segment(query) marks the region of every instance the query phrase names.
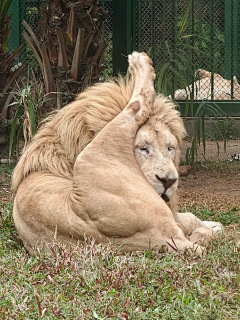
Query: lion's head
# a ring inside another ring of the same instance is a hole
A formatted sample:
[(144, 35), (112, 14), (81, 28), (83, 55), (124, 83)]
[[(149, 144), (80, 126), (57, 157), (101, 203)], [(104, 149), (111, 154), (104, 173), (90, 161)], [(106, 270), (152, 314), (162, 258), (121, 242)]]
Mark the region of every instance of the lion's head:
[(135, 157), (142, 171), (151, 185), (167, 203), (177, 189), (178, 181), (178, 167), (180, 154), (179, 147), (182, 137), (185, 133), (185, 129), (177, 111), (174, 108), (173, 102), (161, 96), (157, 96), (154, 105), (154, 112), (151, 117), (139, 130), (136, 136), (135, 143)]
[(174, 162), (176, 150), (178, 148), (176, 139), (167, 127), (166, 125), (159, 122), (154, 127), (147, 123), (138, 131), (135, 142), (135, 157), (141, 169), (148, 181), (163, 199), (168, 202), (173, 193), (176, 191), (178, 182), (178, 173)]

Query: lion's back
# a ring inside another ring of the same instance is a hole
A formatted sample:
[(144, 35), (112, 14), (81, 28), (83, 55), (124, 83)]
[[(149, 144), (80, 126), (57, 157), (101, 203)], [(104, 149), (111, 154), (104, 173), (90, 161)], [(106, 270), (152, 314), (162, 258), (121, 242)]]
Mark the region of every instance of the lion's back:
[(90, 87), (78, 96), (76, 100), (54, 114), (49, 116), (31, 142), (24, 151), (17, 164), (14, 170), (12, 178), (12, 190), (16, 193), (21, 181), (32, 172), (40, 172), (49, 173), (59, 177), (71, 178), (74, 164), (77, 156), (103, 127), (122, 111), (130, 99), (133, 88), (133, 83), (128, 78), (124, 79), (120, 77), (118, 81), (98, 84)]

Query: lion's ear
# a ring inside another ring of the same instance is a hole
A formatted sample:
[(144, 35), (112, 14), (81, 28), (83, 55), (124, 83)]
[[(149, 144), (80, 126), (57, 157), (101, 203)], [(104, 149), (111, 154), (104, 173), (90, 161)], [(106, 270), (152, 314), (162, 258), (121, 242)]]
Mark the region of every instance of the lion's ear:
[(233, 80), (234, 84), (238, 84), (237, 77), (235, 76), (234, 75)]

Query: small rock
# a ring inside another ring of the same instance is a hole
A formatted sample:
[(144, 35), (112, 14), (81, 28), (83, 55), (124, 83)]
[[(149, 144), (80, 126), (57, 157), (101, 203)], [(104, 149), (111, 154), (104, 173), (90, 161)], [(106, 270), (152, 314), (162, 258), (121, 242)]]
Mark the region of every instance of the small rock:
[(11, 159), (0, 159), (0, 164), (12, 164), (16, 162), (17, 161), (15, 161)]

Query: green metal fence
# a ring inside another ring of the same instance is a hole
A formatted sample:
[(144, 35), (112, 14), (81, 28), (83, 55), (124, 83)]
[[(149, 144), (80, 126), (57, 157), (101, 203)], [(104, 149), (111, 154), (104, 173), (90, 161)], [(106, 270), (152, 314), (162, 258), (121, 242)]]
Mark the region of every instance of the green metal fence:
[(19, 61), (26, 61), (30, 65), (34, 63), (35, 61), (34, 55), (32, 54), (31, 50), (28, 49), (25, 44), (25, 40), (22, 38), (21, 34), (23, 30), (22, 21), (26, 20), (29, 25), (35, 30), (37, 28), (39, 16), (38, 9), (43, 1), (41, 0), (13, 0), (9, 10), (9, 12), (13, 12), (13, 15), (11, 25), (12, 29), (8, 43), (8, 50), (10, 53), (17, 49), (23, 43), (24, 47), (18, 58)]
[[(240, 0), (112, 0), (100, 0), (101, 5), (108, 10), (108, 17), (105, 23), (105, 29), (104, 33), (108, 46), (105, 56), (104, 63), (109, 69), (105, 73), (106, 77), (119, 71), (125, 72), (127, 67), (127, 54), (134, 50), (149, 52), (153, 59), (157, 77), (168, 80), (172, 87), (167, 87), (167, 94), (173, 93), (178, 100), (192, 99), (229, 100), (235, 102), (240, 99), (240, 87), (234, 76), (240, 81)], [(24, 18), (35, 30), (38, 18), (38, 8), (42, 0), (13, 0), (10, 10), (14, 12), (12, 24), (13, 28), (9, 43), (9, 51), (13, 51), (24, 41), (21, 36), (22, 27), (21, 23)], [(30, 63), (34, 58), (25, 46), (20, 58)], [(193, 76), (198, 69), (197, 77)]]
[[(123, 52), (114, 52), (114, 70), (123, 70), (125, 66), (121, 61), (121, 53), (126, 55), (133, 50), (149, 52), (154, 62), (154, 66), (158, 77), (170, 84), (164, 92), (170, 94), (172, 90), (176, 99), (180, 100), (193, 99), (224, 100), (240, 101), (240, 86), (237, 82), (240, 77), (240, 0), (142, 0), (124, 1), (120, 4), (118, 0), (113, 0), (118, 7), (125, 5), (125, 12), (130, 12), (121, 18), (126, 20), (125, 30), (113, 29), (114, 45), (118, 42), (119, 32), (126, 34), (125, 43), (129, 42), (128, 29), (131, 28), (131, 35), (132, 45), (130, 51), (126, 45)], [(112, 13), (115, 20), (121, 19), (117, 11)]]
[[(170, 61), (170, 66), (168, 69), (168, 77), (175, 89), (186, 88), (186, 84), (192, 86), (185, 90), (181, 90), (175, 91), (175, 98), (184, 100), (192, 94), (195, 99), (224, 100), (240, 99), (240, 87), (234, 80), (233, 75), (240, 79), (240, 38), (239, 34), (240, 28), (240, 1), (236, 0), (187, 0), (161, 0), (143, 1), (139, 0), (135, 2), (135, 13), (133, 16), (135, 28), (135, 34), (133, 46), (135, 49), (146, 51), (151, 47), (155, 67), (158, 74), (162, 72), (162, 68), (165, 63)], [(199, 81), (194, 82), (194, 74), (198, 69), (202, 70), (197, 73)], [(231, 82), (226, 82), (223, 78), (227, 79)], [(206, 74), (203, 70), (210, 72)]]
[(104, 71), (105, 79), (107, 80), (112, 77), (113, 71), (113, 18), (113, 4), (112, 0), (101, 0), (100, 3), (104, 9), (105, 11), (106, 9), (108, 13), (106, 21), (104, 23), (104, 38), (108, 45), (104, 56), (103, 64), (107, 67), (106, 71)]

